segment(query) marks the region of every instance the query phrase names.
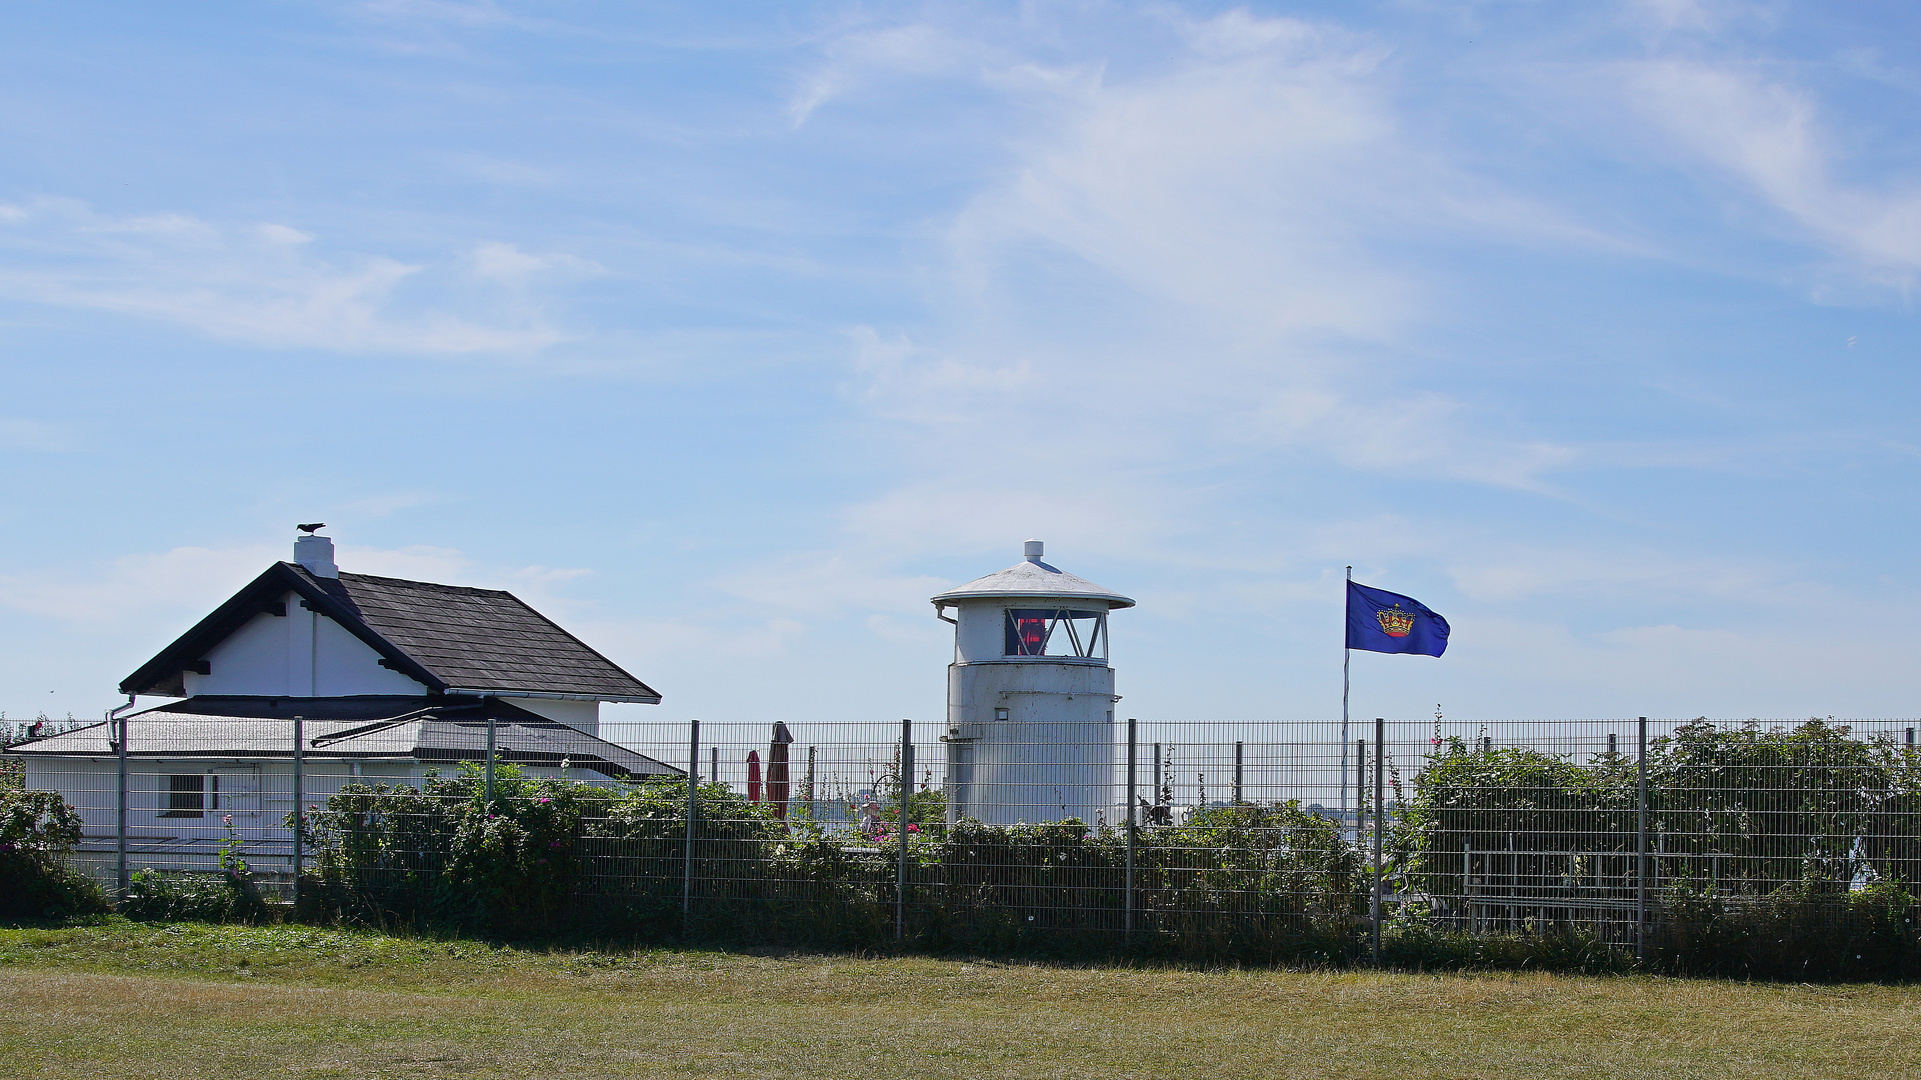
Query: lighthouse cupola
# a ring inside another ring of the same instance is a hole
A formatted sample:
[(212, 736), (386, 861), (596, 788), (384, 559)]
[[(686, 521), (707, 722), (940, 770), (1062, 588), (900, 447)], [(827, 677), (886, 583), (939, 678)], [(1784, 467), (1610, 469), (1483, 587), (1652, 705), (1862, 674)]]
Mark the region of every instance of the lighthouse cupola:
[(947, 785), (949, 820), (967, 817), (993, 825), (1080, 818), (1092, 825), (1109, 815), (1112, 799), (1114, 675), (1109, 663), (1108, 614), (1134, 605), (1134, 600), (1045, 563), (1042, 541), (1029, 540), (1020, 563), (932, 597), (938, 615), (956, 625), (956, 655), (948, 671)]

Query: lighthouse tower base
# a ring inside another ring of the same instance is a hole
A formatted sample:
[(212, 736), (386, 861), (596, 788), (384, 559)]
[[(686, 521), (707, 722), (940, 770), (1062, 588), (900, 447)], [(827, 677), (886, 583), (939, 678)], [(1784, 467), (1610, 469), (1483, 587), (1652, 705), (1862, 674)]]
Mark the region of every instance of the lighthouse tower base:
[(1023, 660), (1017, 662), (991, 661), (951, 664), (949, 670), (946, 790), (948, 821), (968, 818), (995, 825), (1050, 822), (1076, 818), (1090, 825), (1112, 823), (1119, 802), (1114, 789), (1114, 671), (1104, 664)]

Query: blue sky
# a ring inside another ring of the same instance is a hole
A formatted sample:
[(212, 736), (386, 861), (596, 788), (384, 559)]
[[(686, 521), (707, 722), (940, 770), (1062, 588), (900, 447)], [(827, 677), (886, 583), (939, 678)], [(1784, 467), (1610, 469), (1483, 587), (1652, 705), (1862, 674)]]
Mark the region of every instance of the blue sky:
[(1915, 715), (1917, 274), (1921, 261), (1921, 16), (1899, 3), (862, 3), (714, 4), (421, 0), (60, 4), (10, 3), (0, 65), (0, 709), (98, 715), (121, 677), (290, 546), (295, 521), (329, 521), (346, 569), (514, 589), (665, 693), (646, 717), (809, 721), (938, 716), (950, 639), (925, 598), (1014, 561), (1030, 535), (1063, 567), (1140, 599), (1113, 627), (1124, 713), (1157, 718), (1320, 718), (1339, 713), (1341, 568), (1448, 614), (1456, 631), (1445, 659), (1357, 655), (1356, 713), (1449, 717)]

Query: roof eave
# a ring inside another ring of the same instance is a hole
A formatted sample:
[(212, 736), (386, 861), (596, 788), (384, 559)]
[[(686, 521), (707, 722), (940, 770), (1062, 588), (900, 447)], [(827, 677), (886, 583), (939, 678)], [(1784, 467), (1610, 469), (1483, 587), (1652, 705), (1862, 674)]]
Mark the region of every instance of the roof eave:
[(541, 690), (509, 689), (495, 689), (471, 687), (450, 687), (443, 692), (450, 694), (503, 698), (539, 698), (557, 700), (590, 701), (620, 703), (659, 704), (663, 698), (658, 694), (647, 696), (626, 696), (570, 693)]
[(1108, 603), (1111, 609), (1121, 609), (1137, 605), (1135, 600), (1117, 594), (1097, 593), (1078, 593), (1066, 591), (1046, 592), (1027, 592), (1007, 590), (983, 590), (979, 591), (957, 591), (941, 594), (930, 599), (937, 608), (959, 600), (986, 599), (1098, 601)]

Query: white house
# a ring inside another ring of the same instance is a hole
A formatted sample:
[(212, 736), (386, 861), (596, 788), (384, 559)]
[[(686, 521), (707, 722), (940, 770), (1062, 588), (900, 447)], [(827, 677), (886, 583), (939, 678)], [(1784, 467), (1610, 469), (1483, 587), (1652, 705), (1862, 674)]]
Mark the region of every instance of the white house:
[[(119, 849), (121, 738), (126, 744), (126, 829), (131, 867), (210, 867), (232, 831), (254, 868), (271, 871), (291, 864), (291, 836), (281, 823), (293, 806), (294, 717), (301, 717), (303, 793), (311, 805), (350, 782), (418, 783), (431, 768), (451, 772), (463, 761), (484, 761), (490, 727), (497, 760), (516, 763), (527, 773), (604, 781), (684, 773), (597, 737), (601, 702), (659, 703), (654, 690), (507, 592), (339, 572), (330, 539), (312, 534), (295, 541), (295, 561), (276, 563), (120, 683), (131, 703), (106, 722), (15, 745), (8, 751), (25, 759), (27, 786), (60, 791), (85, 817), (81, 863), (111, 877)], [(130, 713), (139, 695), (183, 699)]]

